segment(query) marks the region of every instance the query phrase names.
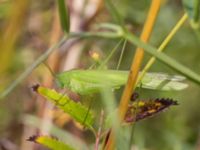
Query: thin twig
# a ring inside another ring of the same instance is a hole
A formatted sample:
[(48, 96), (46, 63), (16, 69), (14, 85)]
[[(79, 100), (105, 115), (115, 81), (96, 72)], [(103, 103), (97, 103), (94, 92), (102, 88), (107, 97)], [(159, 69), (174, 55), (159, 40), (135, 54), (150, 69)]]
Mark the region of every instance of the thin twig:
[(62, 44), (66, 41), (67, 37), (68, 36), (63, 36), (61, 40), (56, 44), (50, 48), (42, 55), (29, 67), (15, 80), (13, 82), (4, 92), (0, 94), (0, 99), (2, 99), (6, 96), (22, 81), (30, 74), (31, 74), (32, 71), (39, 65), (44, 61), (46, 60), (49, 55), (50, 54), (56, 49), (62, 46)]
[(101, 137), (101, 133), (103, 124), (104, 115), (104, 111), (102, 109), (100, 116), (100, 120), (98, 132), (96, 136), (95, 149), (96, 150), (98, 150), (100, 138)]

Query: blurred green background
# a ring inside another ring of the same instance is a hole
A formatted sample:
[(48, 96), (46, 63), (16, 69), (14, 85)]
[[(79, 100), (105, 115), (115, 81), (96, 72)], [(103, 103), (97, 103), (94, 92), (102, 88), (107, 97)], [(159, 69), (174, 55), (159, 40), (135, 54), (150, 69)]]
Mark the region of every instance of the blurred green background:
[[(55, 1), (51, 0), (47, 1), (30, 1), (25, 3), (25, 0), (20, 1), (25, 5), (17, 9), (17, 1), (5, 0), (0, 2), (0, 49), (1, 54), (5, 59), (1, 59), (0, 68), (0, 91), (2, 91), (16, 79), (21, 73), (26, 68), (51, 45), (50, 39), (51, 39), (55, 12), (57, 12)], [(182, 91), (174, 92), (164, 92), (142, 89), (138, 89), (141, 98), (148, 99), (161, 97), (172, 98), (178, 101), (179, 105), (168, 110), (154, 117), (138, 122), (134, 128), (134, 145), (139, 150), (196, 150), (200, 149), (200, 104), (199, 100), (200, 94), (200, 86), (189, 81), (186, 81), (190, 87)], [(36, 116), (40, 116), (40, 106), (35, 94), (32, 93), (30, 89), (31, 85), (44, 82), (44, 75), (51, 76), (48, 70), (42, 63), (37, 69), (33, 70), (32, 74), (4, 99), (0, 100), (0, 146), (5, 145), (5, 141), (9, 143), (17, 149), (24, 149), (24, 138), (29, 138), (24, 135), (28, 127), (23, 123), (23, 116), (26, 114), (31, 114)], [(188, 21), (187, 21), (176, 34), (172, 40), (166, 48), (165, 53), (194, 71), (200, 74), (200, 43), (195, 34)], [(164, 0), (155, 26), (149, 43), (156, 47), (158, 47), (170, 31), (175, 25), (184, 13), (184, 9), (181, 0)], [(140, 35), (150, 4), (150, 0), (114, 0), (114, 4), (126, 23), (136, 35)], [(77, 63), (74, 68), (88, 68), (91, 64), (92, 60), (89, 54), (91, 50), (97, 50), (102, 55), (102, 59), (106, 57), (110, 51), (120, 40), (93, 39), (86, 39), (79, 43), (79, 55)], [(104, 5), (95, 17), (89, 22), (85, 12), (85, 17), (79, 18), (79, 30), (90, 30), (93, 25), (102, 22), (111, 22), (113, 21)], [(122, 62), (120, 69), (125, 70), (129, 69), (136, 47), (134, 47), (128, 43), (126, 47)], [(160, 62), (156, 61), (150, 71), (153, 72), (163, 72), (171, 74), (178, 74), (171, 69)], [(64, 48), (58, 52), (61, 56), (57, 67), (54, 71), (58, 72), (63, 70), (68, 51)], [(108, 68), (116, 68), (118, 61), (121, 49), (118, 49), (108, 64)], [(16, 16), (18, 10), (23, 11), (19, 14), (20, 19), (18, 23), (12, 22)], [(143, 65), (149, 60), (150, 56), (145, 54)], [(85, 8), (81, 11), (86, 11), (90, 1), (85, 2)], [(119, 99), (120, 91), (117, 91), (117, 99)], [(12, 38), (6, 40), (6, 34)], [(66, 128), (70, 131), (69, 124)], [(74, 2), (68, 1), (69, 5)], [(32, 146), (32, 149), (39, 149)]]

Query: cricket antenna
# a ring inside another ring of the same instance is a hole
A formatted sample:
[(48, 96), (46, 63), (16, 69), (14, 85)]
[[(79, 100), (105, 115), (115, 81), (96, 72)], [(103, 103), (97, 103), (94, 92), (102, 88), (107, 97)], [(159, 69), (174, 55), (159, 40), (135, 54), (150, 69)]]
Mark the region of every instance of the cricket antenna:
[(51, 68), (46, 62), (43, 62), (43, 63), (48, 69), (53, 77), (56, 78), (56, 74), (55, 73)]

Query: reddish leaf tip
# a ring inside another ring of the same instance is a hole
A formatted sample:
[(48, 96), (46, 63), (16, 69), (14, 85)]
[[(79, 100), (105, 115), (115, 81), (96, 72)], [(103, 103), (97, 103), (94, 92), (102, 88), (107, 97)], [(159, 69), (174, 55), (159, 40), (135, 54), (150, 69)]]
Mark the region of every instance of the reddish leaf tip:
[(31, 88), (34, 92), (38, 92), (37, 91), (40, 85), (38, 84), (36, 84), (32, 86)]
[(36, 135), (32, 135), (34, 136), (31, 136), (27, 139), (25, 140), (32, 142), (36, 142), (36, 139), (40, 136)]

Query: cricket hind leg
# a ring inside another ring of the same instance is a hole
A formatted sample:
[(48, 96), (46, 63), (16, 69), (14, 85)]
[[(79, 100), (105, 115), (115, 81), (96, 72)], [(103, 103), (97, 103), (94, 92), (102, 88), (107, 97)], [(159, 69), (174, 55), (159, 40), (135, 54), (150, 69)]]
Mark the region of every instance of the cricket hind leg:
[(85, 123), (87, 119), (89, 113), (93, 105), (94, 99), (91, 98), (89, 104), (88, 108), (82, 123), (85, 129)]

